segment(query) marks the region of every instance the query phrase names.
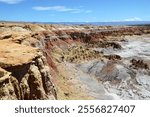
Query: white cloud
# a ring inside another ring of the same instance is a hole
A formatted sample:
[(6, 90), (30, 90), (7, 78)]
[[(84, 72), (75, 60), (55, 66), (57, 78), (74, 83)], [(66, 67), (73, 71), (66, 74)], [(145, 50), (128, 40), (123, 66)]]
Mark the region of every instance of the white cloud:
[(51, 10), (63, 12), (66, 11), (74, 11), (79, 9), (75, 9), (67, 8), (63, 6), (54, 6), (48, 7), (36, 6), (38, 7), (33, 7), (34, 10), (42, 11)]
[(85, 10), (76, 8), (68, 8), (64, 6), (53, 6), (45, 7), (41, 6), (37, 6), (35, 7), (31, 7), (35, 10), (40, 11), (48, 11), (48, 10), (61, 12), (65, 12), (78, 13), (84, 13), (82, 12), (86, 13), (90, 13), (93, 11), (89, 10)]
[(0, 2), (6, 3), (9, 4), (16, 4), (24, 0), (0, 0)]
[(143, 21), (141, 18), (137, 17), (132, 17), (134, 18), (129, 18), (121, 20), (112, 20), (112, 22), (119, 22), (132, 21)]
[(124, 19), (124, 21), (142, 21), (142, 19), (137, 17), (133, 17), (135, 18)]

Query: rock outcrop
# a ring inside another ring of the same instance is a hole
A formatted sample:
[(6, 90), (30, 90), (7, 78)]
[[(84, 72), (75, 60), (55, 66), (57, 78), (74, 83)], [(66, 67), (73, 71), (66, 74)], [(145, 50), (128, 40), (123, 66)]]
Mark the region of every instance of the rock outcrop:
[(46, 58), (37, 49), (27, 46), (20, 45), (9, 41), (1, 40), (0, 43), (0, 77), (0, 99), (24, 99), (28, 100), (39, 99), (56, 99), (57, 97), (55, 90), (55, 88), (51, 81), (51, 77), (48, 65), (47, 66)]
[(133, 59), (130, 61), (131, 63), (130, 67), (133, 67), (135, 69), (144, 69), (149, 70), (149, 67), (147, 63), (143, 63), (145, 62), (143, 60), (139, 60)]

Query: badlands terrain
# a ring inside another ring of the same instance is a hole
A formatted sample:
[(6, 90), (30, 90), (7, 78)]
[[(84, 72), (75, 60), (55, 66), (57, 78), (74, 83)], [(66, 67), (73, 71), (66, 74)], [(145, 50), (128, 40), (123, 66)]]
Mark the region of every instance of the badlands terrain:
[(11, 23), (1, 22), (0, 25), (0, 100), (37, 100), (56, 99), (60, 100), (65, 99), (94, 99), (103, 100), (107, 99), (111, 100), (118, 99), (150, 99), (150, 26), (103, 26), (81, 25), (42, 24), (22, 23)]

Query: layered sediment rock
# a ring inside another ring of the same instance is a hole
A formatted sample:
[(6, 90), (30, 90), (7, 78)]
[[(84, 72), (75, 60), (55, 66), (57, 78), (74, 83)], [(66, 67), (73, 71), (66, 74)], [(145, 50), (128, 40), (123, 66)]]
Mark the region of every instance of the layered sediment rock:
[[(132, 77), (135, 81), (136, 74), (134, 69), (140, 69), (138, 68), (149, 70), (149, 65), (142, 61), (135, 60), (127, 61), (128, 65), (124, 65), (124, 59), (121, 55), (112, 53), (110, 54), (106, 53), (101, 49), (107, 49), (116, 51), (120, 51), (124, 49), (120, 42), (126, 42), (126, 36), (141, 35), (150, 33), (150, 27), (148, 26), (107, 26), (103, 27), (99, 26), (82, 26), (56, 25), (52, 25), (21, 23), (1, 23), (0, 26), (0, 99), (66, 99), (79, 99), (85, 96), (85, 95), (72, 89), (84, 90), (78, 81), (78, 83), (74, 82), (75, 79), (73, 74), (80, 75), (72, 72), (77, 70), (78, 68), (72, 66), (75, 64), (83, 64), (90, 61), (94, 60), (99, 61), (93, 63), (86, 74), (91, 74), (99, 81), (115, 81), (120, 84), (121, 80), (121, 77)], [(70, 73), (61, 68), (69, 67), (70, 67)], [(124, 68), (127, 72), (119, 73), (123, 71)], [(70, 89), (70, 83), (72, 87)]]
[(1, 41), (0, 42), (0, 64), (1, 70), (0, 75), (1, 73), (0, 82), (0, 90), (1, 88), (0, 95), (0, 99), (55, 99), (57, 98), (54, 85), (52, 84), (51, 79), (49, 68), (46, 62), (46, 58), (36, 49), (31, 47), (21, 45), (13, 43), (13, 42), (3, 40)]

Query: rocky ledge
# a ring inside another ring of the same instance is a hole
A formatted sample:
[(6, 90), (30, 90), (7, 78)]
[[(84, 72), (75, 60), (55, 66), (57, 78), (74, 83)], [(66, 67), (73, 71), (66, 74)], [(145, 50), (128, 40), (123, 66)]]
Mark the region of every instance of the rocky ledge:
[(150, 45), (150, 26), (103, 26), (81, 25), (61, 25), (21, 23), (0, 23), (0, 99), (14, 99), (25, 100), (48, 99), (150, 99), (150, 69), (150, 53), (149, 49)]
[(57, 97), (55, 91), (54, 86), (51, 81), (51, 76), (49, 72), (49, 68), (47, 64), (46, 59), (39, 50), (29, 46), (26, 46), (18, 44), (5, 40), (1, 40), (0, 43), (0, 92), (0, 99), (24, 99), (28, 100), (41, 99), (54, 99)]

